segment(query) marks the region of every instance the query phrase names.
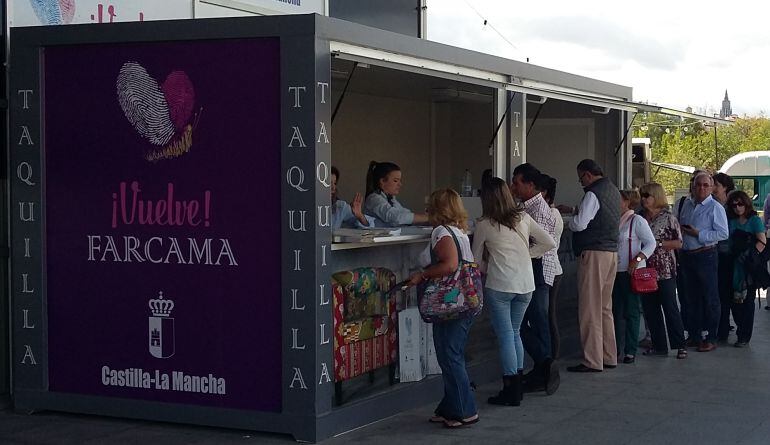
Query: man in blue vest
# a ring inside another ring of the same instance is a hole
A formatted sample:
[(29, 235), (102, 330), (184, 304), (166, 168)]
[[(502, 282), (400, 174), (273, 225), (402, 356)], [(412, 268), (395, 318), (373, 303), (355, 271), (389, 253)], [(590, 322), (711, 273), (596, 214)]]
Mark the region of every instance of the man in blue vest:
[(578, 258), (578, 304), (580, 336), (583, 349), (583, 359), (581, 363), (566, 369), (571, 372), (600, 372), (605, 368), (615, 368), (617, 364), (617, 355), (612, 308), (612, 293), (617, 267), (617, 250), (618, 246), (621, 196), (617, 188), (609, 179), (605, 178), (601, 168), (593, 159), (584, 159), (577, 166), (578, 178), (586, 193), (579, 206), (577, 213), (569, 223), (569, 227), (572, 232), (572, 245), (574, 253)]

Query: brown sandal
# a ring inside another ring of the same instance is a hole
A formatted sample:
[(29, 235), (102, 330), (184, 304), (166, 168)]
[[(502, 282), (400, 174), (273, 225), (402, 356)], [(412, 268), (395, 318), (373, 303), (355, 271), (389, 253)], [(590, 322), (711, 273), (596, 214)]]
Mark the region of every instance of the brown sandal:
[(469, 418), (457, 420), (453, 419), (445, 419), (444, 426), (448, 428), (460, 428), (474, 424), (479, 422), (480, 418), (477, 414)]

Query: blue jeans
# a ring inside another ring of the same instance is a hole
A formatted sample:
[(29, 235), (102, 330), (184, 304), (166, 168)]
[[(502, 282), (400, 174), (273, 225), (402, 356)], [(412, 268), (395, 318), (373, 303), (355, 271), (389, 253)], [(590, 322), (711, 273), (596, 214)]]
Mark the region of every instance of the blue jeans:
[(531, 357), (536, 365), (542, 364), (546, 360), (551, 358), (551, 352), (550, 323), (548, 314), (550, 286), (546, 284), (536, 285), (536, 289), (532, 294), (532, 298), (530, 303), (526, 310), (521, 329), (521, 336), (524, 348)]
[(484, 288), (485, 305), (489, 311), (491, 323), (498, 340), (499, 350), (504, 375), (514, 375), (524, 367), (523, 355), (524, 351), (520, 335), (520, 329), (523, 318), (532, 297), (532, 293), (521, 294), (502, 292), (488, 288)]
[(716, 342), (721, 310), (721, 306), (718, 293), (718, 273), (717, 252), (715, 248), (706, 251), (695, 253), (682, 252), (682, 273), (686, 288), (685, 292), (686, 308), (684, 323), (691, 339), (701, 340), (701, 331), (708, 331), (705, 341), (712, 343)]
[(444, 387), (444, 396), (435, 411), (436, 414), (448, 419), (461, 420), (475, 415), (477, 411), (466, 368), (464, 351), (472, 321), (472, 317), (454, 320), (433, 323), (433, 331), (437, 360), (442, 372)]

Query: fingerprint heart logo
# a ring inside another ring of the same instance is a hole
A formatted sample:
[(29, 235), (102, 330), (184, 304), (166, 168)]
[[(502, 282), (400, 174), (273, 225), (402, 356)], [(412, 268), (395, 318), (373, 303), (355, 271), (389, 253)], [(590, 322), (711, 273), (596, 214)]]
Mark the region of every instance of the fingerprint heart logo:
[(118, 100), (126, 117), (139, 134), (152, 145), (144, 151), (145, 160), (154, 161), (178, 157), (189, 151), (192, 144), (192, 133), (201, 114), (193, 115), (195, 95), (192, 83), (184, 71), (172, 71), (160, 85), (143, 66), (133, 60), (123, 64), (118, 75), (116, 84)]
[(74, 17), (75, 9), (75, 0), (30, 0), (30, 3), (37, 17), (42, 24), (49, 25), (54, 25), (67, 24), (71, 23)]

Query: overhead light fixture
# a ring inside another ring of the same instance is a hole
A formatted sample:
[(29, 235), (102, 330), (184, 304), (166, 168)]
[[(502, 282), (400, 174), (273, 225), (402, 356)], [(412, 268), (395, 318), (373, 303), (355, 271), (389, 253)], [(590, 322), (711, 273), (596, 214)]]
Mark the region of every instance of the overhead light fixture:
[(605, 115), (609, 114), (610, 110), (610, 108), (609, 107), (605, 107), (599, 110), (595, 109), (591, 109), (591, 111), (592, 113)]
[(532, 99), (533, 95), (527, 94), (527, 99), (525, 100), (529, 103), (543, 104), (549, 99), (545, 96), (533, 96), (539, 98), (537, 99)]
[(469, 91), (461, 90), (454, 88), (433, 88), (431, 91), (431, 97), (433, 101), (440, 102), (463, 102), (490, 103), (494, 100), (491, 94), (487, 94)]
[(345, 79), (349, 76), (349, 71), (345, 71), (332, 69), (331, 72), (331, 77), (334, 79)]

